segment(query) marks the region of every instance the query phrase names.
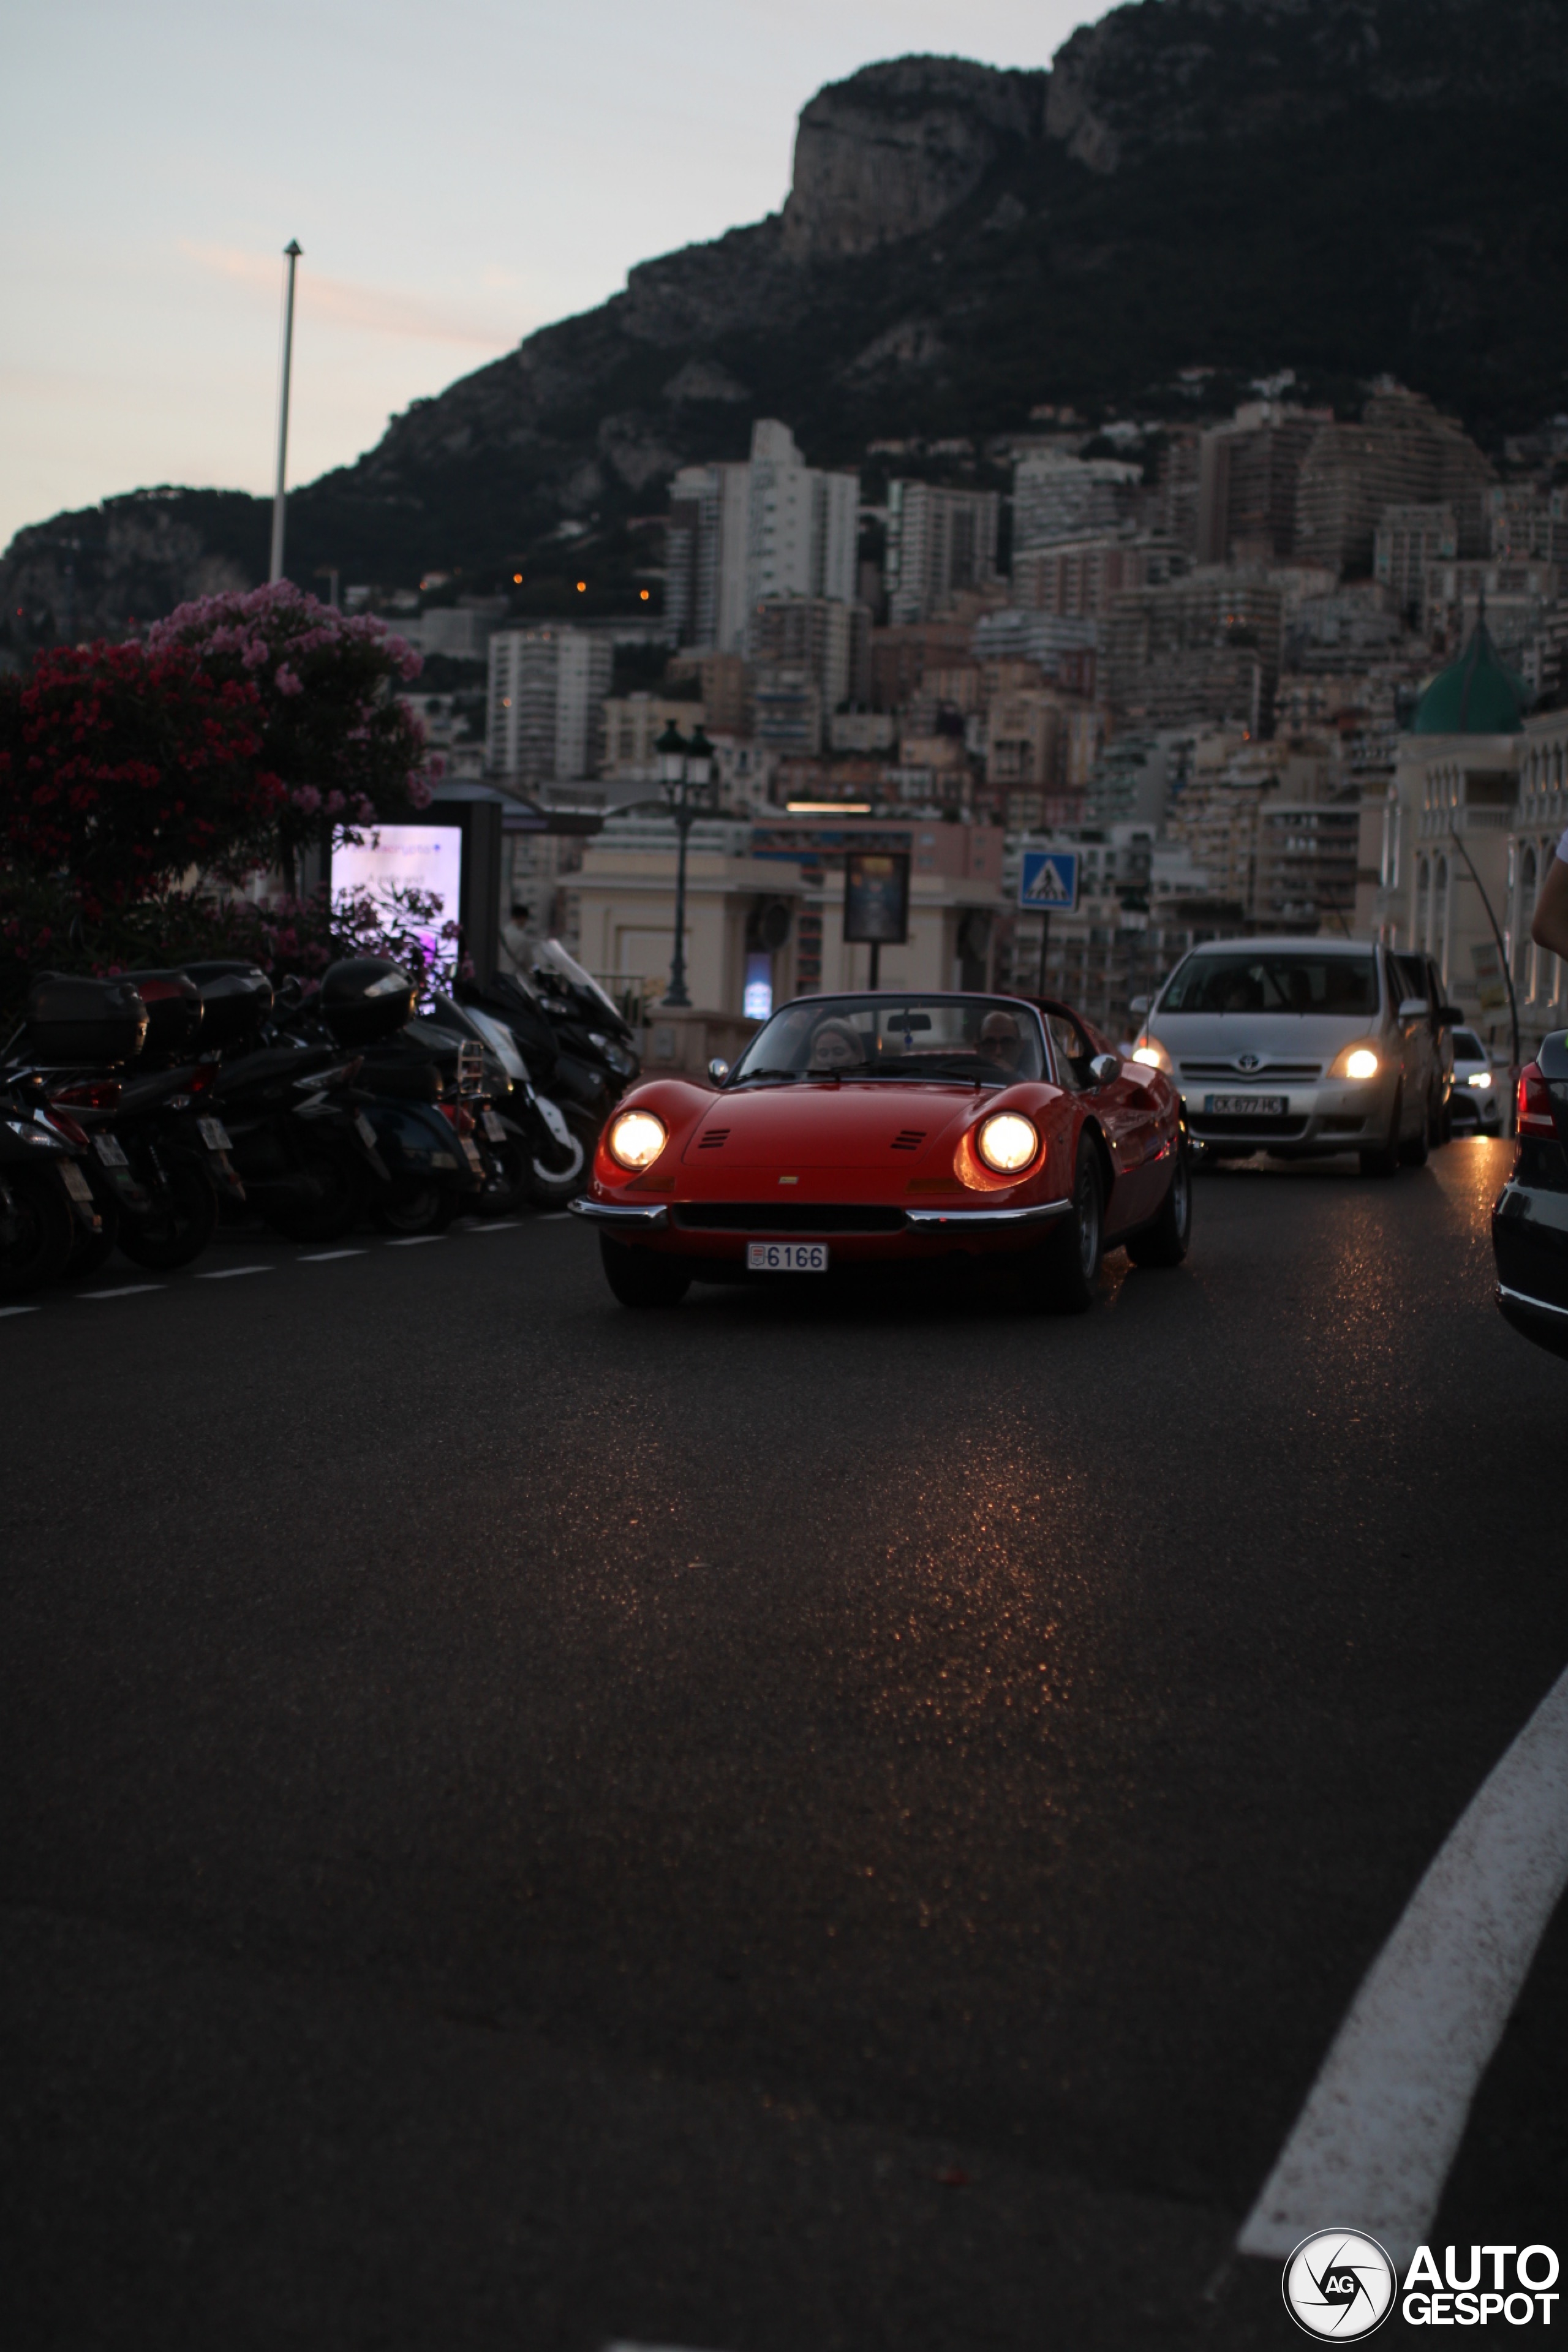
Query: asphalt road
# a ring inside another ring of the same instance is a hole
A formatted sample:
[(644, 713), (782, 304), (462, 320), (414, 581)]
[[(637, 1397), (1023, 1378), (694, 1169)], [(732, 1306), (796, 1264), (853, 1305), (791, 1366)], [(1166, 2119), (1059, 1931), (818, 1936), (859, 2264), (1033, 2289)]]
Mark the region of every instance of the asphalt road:
[[(1384, 1185), (1336, 1168), (1222, 1170), (1199, 1181), (1194, 1255), (1174, 1274), (1109, 1265), (1102, 1304), (1081, 1320), (1034, 1320), (1004, 1297), (885, 1305), (816, 1291), (697, 1292), (671, 1316), (616, 1309), (587, 1231), (558, 1220), (320, 1260), (278, 1244), (226, 1243), (209, 1265), (268, 1270), (45, 1304), (3, 1322), (5, 1569), (1, 1583), (0, 2318), (9, 2346), (592, 2351), (616, 2340), (733, 2352), (1286, 2345), (1278, 2272), (1229, 2251), (1357, 1986), (1452, 1823), (1568, 1659), (1562, 1465), (1568, 1369), (1509, 1333), (1492, 1308), (1486, 1218), (1509, 1149), (1473, 1140)], [(1559, 2030), (1568, 1937), (1556, 1921), (1484, 2086), (1443, 2208), (1442, 2236), (1552, 2237), (1568, 2206), (1568, 2056)]]

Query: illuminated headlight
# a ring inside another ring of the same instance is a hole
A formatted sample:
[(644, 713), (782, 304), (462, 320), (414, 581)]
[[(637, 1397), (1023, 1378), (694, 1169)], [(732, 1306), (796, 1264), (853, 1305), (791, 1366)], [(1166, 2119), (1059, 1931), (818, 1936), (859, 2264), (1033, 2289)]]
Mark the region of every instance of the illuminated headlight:
[(1146, 1034), (1135, 1046), (1131, 1058), (1137, 1064), (1158, 1070), (1168, 1076), (1173, 1075), (1173, 1064), (1170, 1055), (1158, 1039)]
[(1037, 1131), (1031, 1121), (1018, 1113), (1000, 1113), (984, 1121), (977, 1133), (974, 1144), (980, 1160), (994, 1172), (1005, 1174), (1015, 1173), (1031, 1163), (1040, 1147)]
[(1331, 1077), (1342, 1077), (1364, 1082), (1375, 1076), (1380, 1069), (1379, 1055), (1369, 1045), (1347, 1046), (1336, 1056), (1329, 1074)]
[(661, 1119), (647, 1110), (631, 1109), (616, 1118), (608, 1131), (607, 1147), (611, 1156), (622, 1168), (636, 1171), (647, 1168), (663, 1150), (668, 1132)]
[(1490, 1071), (1469, 1074), (1467, 1082), (1469, 1087), (1485, 1090), (1491, 1087), (1494, 1083), (1494, 1076)]

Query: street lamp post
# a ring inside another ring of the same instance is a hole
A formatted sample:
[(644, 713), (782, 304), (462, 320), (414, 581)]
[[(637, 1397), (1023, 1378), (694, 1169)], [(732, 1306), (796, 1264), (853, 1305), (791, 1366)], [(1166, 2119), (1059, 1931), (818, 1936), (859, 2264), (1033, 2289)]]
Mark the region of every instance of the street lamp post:
[(269, 582), (275, 583), (283, 577), (286, 501), (286, 471), (291, 363), (291, 349), (297, 263), (303, 250), (293, 238), (284, 249), (288, 266), (281, 368), (279, 442), (270, 552)]
[(689, 1008), (684, 939), (688, 848), (691, 825), (709, 803), (714, 751), (700, 723), (688, 742), (672, 719), (655, 745), (658, 781), (677, 829), (678, 845), (674, 941), (669, 982), (663, 1002), (668, 1007)]

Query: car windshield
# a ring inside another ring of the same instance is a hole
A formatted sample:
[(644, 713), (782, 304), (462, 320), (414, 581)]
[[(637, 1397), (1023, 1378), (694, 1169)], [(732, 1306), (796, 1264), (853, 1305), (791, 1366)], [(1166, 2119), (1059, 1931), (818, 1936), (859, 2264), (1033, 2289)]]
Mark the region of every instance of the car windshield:
[(1457, 1029), (1453, 1033), (1453, 1049), (1457, 1060), (1470, 1060), (1485, 1063), (1489, 1058), (1487, 1050), (1473, 1032)]
[(727, 1083), (827, 1076), (1003, 1085), (1043, 1076), (1044, 1063), (1039, 1027), (1031, 1011), (1015, 1002), (989, 998), (883, 995), (820, 997), (796, 1002), (774, 1015), (752, 1040)]
[(1160, 999), (1160, 1013), (1287, 1013), (1358, 1016), (1376, 1013), (1378, 1000), (1375, 965), (1372, 956), (1318, 954), (1309, 950), (1238, 950), (1232, 952), (1193, 954), (1178, 968)]

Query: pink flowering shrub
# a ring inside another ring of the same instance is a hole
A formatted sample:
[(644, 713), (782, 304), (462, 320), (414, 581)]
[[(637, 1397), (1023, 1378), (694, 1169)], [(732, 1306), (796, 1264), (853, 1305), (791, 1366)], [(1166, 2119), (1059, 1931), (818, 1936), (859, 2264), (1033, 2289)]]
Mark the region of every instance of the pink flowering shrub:
[(418, 677), (422, 658), (374, 615), (344, 615), (286, 581), (251, 591), (208, 597), (182, 605), (148, 633), (149, 650), (191, 647), (209, 676), (254, 687), (259, 702), (263, 766), (282, 779), (287, 792), (276, 814), (276, 858), (287, 875), (295, 872), (300, 851), (339, 828), (404, 817), (426, 805), (441, 763), (430, 755), (421, 723), (396, 699), (396, 687)]

